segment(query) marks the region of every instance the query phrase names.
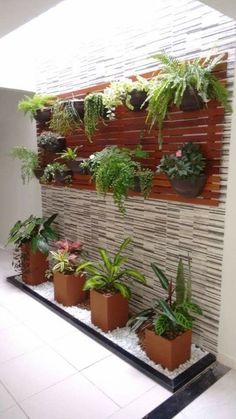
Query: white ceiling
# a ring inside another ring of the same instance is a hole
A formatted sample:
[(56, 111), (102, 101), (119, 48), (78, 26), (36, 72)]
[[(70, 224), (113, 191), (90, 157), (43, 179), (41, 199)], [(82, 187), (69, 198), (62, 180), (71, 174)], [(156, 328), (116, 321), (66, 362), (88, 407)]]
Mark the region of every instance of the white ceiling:
[(204, 3), (209, 6), (232, 18), (236, 19), (236, 0), (201, 0), (202, 3)]
[(46, 11), (60, 2), (62, 0), (0, 0), (0, 38), (22, 25)]

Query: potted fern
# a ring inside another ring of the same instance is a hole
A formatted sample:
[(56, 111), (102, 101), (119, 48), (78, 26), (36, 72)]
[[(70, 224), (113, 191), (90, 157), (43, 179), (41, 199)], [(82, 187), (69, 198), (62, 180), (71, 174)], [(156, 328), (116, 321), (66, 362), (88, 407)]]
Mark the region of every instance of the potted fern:
[(106, 249), (99, 249), (100, 259), (99, 263), (88, 262), (84, 262), (76, 269), (79, 274), (83, 269), (86, 273), (87, 278), (85, 283), (84, 290), (90, 290), (90, 297), (91, 319), (92, 323), (101, 329), (106, 332), (110, 331), (116, 328), (125, 326), (128, 319), (128, 300), (131, 296), (131, 291), (129, 287), (126, 283), (126, 280), (130, 279), (134, 279), (142, 284), (146, 283), (144, 275), (137, 270), (124, 267), (125, 262), (127, 264), (128, 258), (122, 255), (123, 252), (131, 242), (131, 238), (126, 238), (119, 247), (117, 252), (114, 257), (110, 257)]
[(24, 185), (25, 184), (31, 181), (35, 176), (38, 180), (43, 174), (44, 169), (40, 167), (40, 156), (35, 151), (25, 148), (27, 147), (21, 146), (15, 146), (12, 151), (10, 155), (14, 158), (16, 158), (20, 160), (22, 164), (21, 167), (21, 177)]
[(48, 269), (48, 264), (47, 257), (49, 250), (49, 240), (54, 240), (58, 239), (58, 234), (52, 226), (53, 222), (58, 214), (54, 214), (50, 217), (36, 217), (32, 215), (23, 221), (17, 221), (10, 231), (8, 242), (8, 244), (14, 243), (13, 265), (16, 271), (21, 270), (22, 272), (22, 278), (24, 282), (30, 285), (38, 285), (46, 280), (45, 274)]
[(207, 105), (210, 100), (216, 100), (228, 111), (232, 111), (228, 102), (229, 92), (223, 84), (212, 72), (217, 65), (223, 60), (223, 54), (214, 58), (208, 58), (204, 60), (198, 58), (194, 60), (180, 61), (165, 54), (160, 53), (153, 56), (163, 66), (157, 76), (151, 81), (148, 96), (148, 110), (147, 121), (150, 125), (150, 129), (157, 124), (159, 131), (158, 137), (161, 148), (162, 138), (161, 133), (163, 122), (166, 117), (168, 110), (171, 105), (175, 105), (184, 111), (191, 111), (199, 109)]
[(76, 270), (81, 263), (82, 244), (79, 242), (72, 242), (67, 240), (63, 240), (55, 243), (58, 251), (51, 251), (50, 253), (53, 264), (52, 268), (54, 288), (54, 299), (65, 306), (70, 306), (77, 305), (83, 301), (86, 297), (86, 293), (83, 289), (85, 282), (85, 275), (83, 271), (76, 273)]
[(159, 166), (157, 168), (158, 173), (162, 173), (167, 175), (174, 190), (180, 195), (191, 198), (195, 197), (201, 194), (206, 182), (206, 176), (205, 172), (206, 160), (197, 145), (187, 141), (181, 148), (177, 150), (175, 154), (168, 155), (164, 155), (161, 159)]
[(90, 158), (81, 165), (89, 170), (96, 184), (96, 190), (106, 196), (107, 193), (111, 191), (113, 195), (113, 199), (119, 210), (123, 214), (125, 214), (125, 209), (124, 202), (128, 195), (129, 189), (134, 189), (138, 182), (139, 189), (145, 198), (149, 195), (152, 185), (152, 181), (153, 175), (151, 170), (142, 168), (139, 162), (135, 161), (134, 158), (146, 157), (147, 153), (139, 148), (134, 150), (130, 150), (125, 148), (120, 148), (116, 146), (110, 146), (90, 156)]
[(162, 298), (154, 301), (152, 307), (141, 312), (130, 320), (128, 324), (133, 330), (137, 330), (143, 327), (145, 331), (144, 346), (146, 352), (150, 359), (171, 371), (191, 358), (191, 353), (192, 330), (194, 318), (192, 314), (202, 315), (202, 309), (196, 304), (192, 302), (191, 293), (191, 273), (190, 260), (188, 257), (188, 274), (186, 279), (185, 274), (183, 261), (180, 257), (178, 264), (175, 287), (171, 279), (170, 281), (160, 268), (152, 262), (151, 266), (163, 289), (167, 294), (166, 298)]
[(49, 122), (51, 117), (51, 108), (56, 99), (55, 97), (51, 95), (36, 94), (31, 97), (27, 96), (25, 96), (18, 104), (18, 110), (20, 110), (24, 112), (24, 114), (29, 114), (31, 119), (35, 119), (36, 121), (40, 123), (45, 124)]

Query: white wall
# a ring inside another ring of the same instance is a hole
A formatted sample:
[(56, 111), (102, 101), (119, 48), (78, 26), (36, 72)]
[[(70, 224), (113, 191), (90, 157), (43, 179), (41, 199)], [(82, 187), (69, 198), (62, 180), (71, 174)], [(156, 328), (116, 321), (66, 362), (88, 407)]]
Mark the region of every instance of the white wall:
[(224, 244), (224, 254), (223, 263), (221, 304), (220, 325), (218, 347), (218, 359), (223, 363), (231, 367), (236, 368), (236, 328), (235, 324), (236, 318), (236, 239), (236, 72), (235, 72), (234, 95), (232, 124), (230, 148), (230, 154), (228, 178), (228, 184), (226, 206), (225, 237)]
[(36, 150), (36, 134), (35, 123), (30, 121), (29, 116), (25, 117), (22, 112), (17, 111), (17, 103), (27, 92), (4, 89), (0, 89), (0, 245), (6, 244), (10, 226), (19, 219), (25, 219), (29, 214), (41, 215), (41, 192), (39, 184), (37, 180), (33, 180), (27, 185), (23, 185), (20, 175), (20, 162), (12, 159), (9, 155), (11, 149), (17, 145), (23, 145)]

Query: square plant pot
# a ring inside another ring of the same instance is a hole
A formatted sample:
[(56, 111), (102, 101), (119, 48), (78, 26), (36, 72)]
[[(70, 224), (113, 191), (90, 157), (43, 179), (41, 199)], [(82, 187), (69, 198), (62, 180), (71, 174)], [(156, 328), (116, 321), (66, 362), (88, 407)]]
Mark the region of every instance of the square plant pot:
[(185, 363), (191, 356), (191, 352), (192, 330), (188, 330), (174, 339), (172, 340), (167, 339), (161, 336), (156, 335), (154, 331), (146, 328), (145, 333), (144, 347), (148, 357), (156, 363), (162, 365), (163, 368), (167, 368), (171, 371), (177, 368), (181, 364)]
[(56, 301), (66, 306), (72, 306), (77, 305), (86, 299), (87, 293), (83, 289), (86, 280), (84, 274), (76, 275), (65, 275), (59, 272), (55, 272), (53, 276), (54, 290), (54, 297)]
[(107, 332), (117, 328), (118, 327), (124, 327), (128, 320), (128, 300), (119, 293), (114, 294), (104, 293), (99, 292), (95, 290), (90, 290), (90, 297), (91, 319), (92, 323), (97, 326), (105, 332)]
[(46, 281), (45, 275), (46, 271), (49, 267), (48, 265), (47, 256), (39, 251), (33, 252), (31, 248), (30, 244), (24, 244), (21, 246), (22, 258), (22, 279), (26, 284), (31, 285), (38, 285)]

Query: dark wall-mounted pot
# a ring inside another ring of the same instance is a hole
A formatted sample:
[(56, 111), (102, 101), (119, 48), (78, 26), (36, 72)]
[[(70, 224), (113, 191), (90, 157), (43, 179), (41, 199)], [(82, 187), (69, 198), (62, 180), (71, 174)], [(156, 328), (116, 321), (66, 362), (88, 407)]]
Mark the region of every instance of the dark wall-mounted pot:
[(38, 180), (42, 177), (44, 173), (44, 169), (42, 168), (37, 168), (35, 169), (34, 170), (34, 174), (35, 176)]
[(187, 87), (183, 95), (182, 101), (180, 105), (180, 109), (183, 111), (192, 111), (199, 110), (204, 108), (204, 103), (201, 97), (198, 93), (196, 89), (188, 87)]
[(198, 178), (194, 180), (190, 179), (178, 179), (180, 178), (169, 179), (172, 186), (176, 193), (183, 196), (191, 198), (195, 197), (200, 195), (204, 188), (206, 181), (207, 178), (205, 174), (203, 174), (198, 177)]
[(40, 110), (40, 109), (36, 111), (36, 115), (34, 117), (37, 122), (44, 125), (50, 121), (52, 115), (52, 111), (51, 107), (46, 107), (44, 108)]
[(60, 152), (64, 150), (66, 146), (66, 142), (64, 137), (57, 137), (53, 143), (48, 142), (41, 146), (40, 147), (47, 151), (54, 152)]
[(88, 169), (82, 167), (81, 164), (81, 163), (85, 161), (87, 159), (79, 158), (75, 159), (77, 160), (68, 160), (67, 162), (67, 166), (74, 172), (72, 173), (77, 173), (83, 175), (89, 175), (90, 173)]
[(148, 103), (149, 102), (145, 102), (147, 98), (147, 94), (145, 91), (141, 91), (136, 89), (134, 89), (130, 92), (129, 97), (130, 95), (130, 103), (132, 106), (134, 111), (138, 111), (147, 109)]
[(66, 183), (68, 179), (67, 178), (68, 176), (72, 176), (72, 172), (69, 168), (68, 170), (60, 171), (56, 171), (55, 174), (55, 181), (59, 183)]

